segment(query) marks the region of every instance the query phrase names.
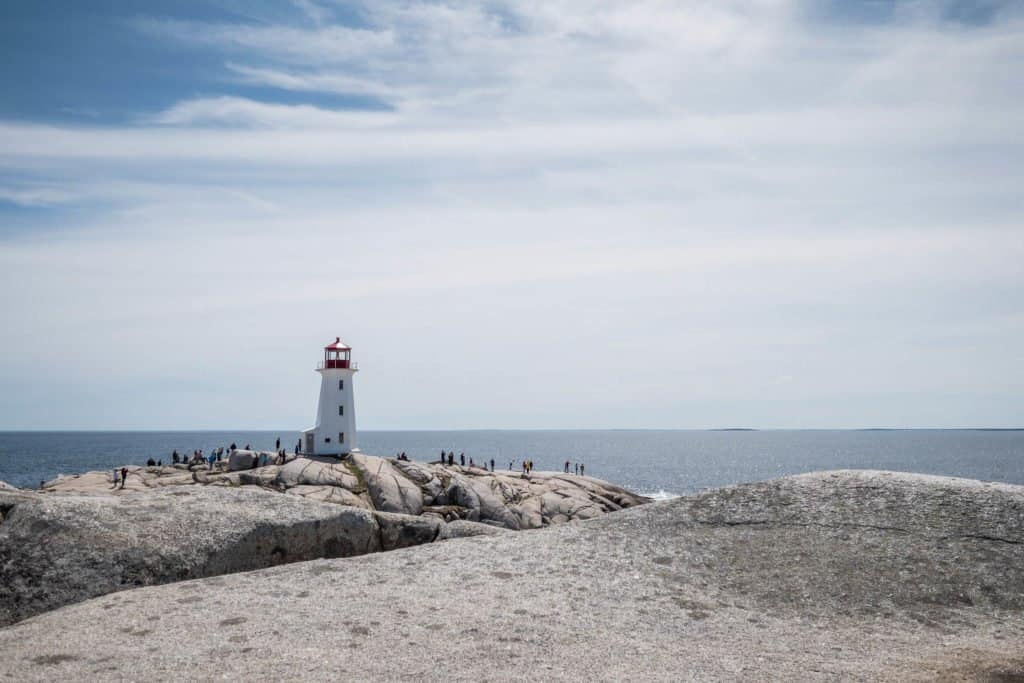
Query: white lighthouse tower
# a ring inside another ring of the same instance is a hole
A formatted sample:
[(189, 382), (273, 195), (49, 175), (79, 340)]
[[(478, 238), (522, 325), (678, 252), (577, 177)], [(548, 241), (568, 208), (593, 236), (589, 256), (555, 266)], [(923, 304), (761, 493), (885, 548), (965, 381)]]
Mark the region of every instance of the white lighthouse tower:
[(303, 453), (317, 455), (344, 455), (356, 449), (356, 431), (353, 386), (353, 378), (358, 366), (351, 359), (351, 348), (337, 339), (324, 348), (324, 357), (315, 370), (321, 375), (321, 386), (315, 427), (303, 431)]

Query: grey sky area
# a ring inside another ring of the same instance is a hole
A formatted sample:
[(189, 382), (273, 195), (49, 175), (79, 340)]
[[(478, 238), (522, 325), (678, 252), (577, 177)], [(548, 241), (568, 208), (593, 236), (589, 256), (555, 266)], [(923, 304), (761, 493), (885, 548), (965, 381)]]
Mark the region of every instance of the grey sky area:
[(894, 3), (570, 1), (342, 3), (299, 1), (152, 4), (150, 15), (74, 3), (74, 11), (3, 6), (0, 22), (15, 39), (0, 40), (5, 82), (0, 118), (0, 429), (304, 428), (313, 421), (320, 379), (313, 371), (324, 345), (338, 336), (355, 348), (357, 420), (363, 429), (524, 428), (807, 428), (1024, 426), (1024, 12), (1020, 3)]

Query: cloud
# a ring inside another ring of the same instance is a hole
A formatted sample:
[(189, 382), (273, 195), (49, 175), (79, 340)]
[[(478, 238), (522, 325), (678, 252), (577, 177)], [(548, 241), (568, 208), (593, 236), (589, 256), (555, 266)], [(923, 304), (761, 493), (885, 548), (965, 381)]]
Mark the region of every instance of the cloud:
[(289, 105), (271, 104), (238, 97), (221, 96), (212, 98), (201, 98), (179, 102), (152, 118), (154, 123), (181, 126), (223, 124), (281, 129), (286, 128), (308, 129), (331, 128), (362, 128), (368, 126), (381, 126), (394, 121), (394, 117), (384, 112), (372, 113), (328, 110), (308, 105)]
[[(324, 339), (345, 332), (375, 368), (367, 424), (407, 426), (402, 419), (440, 401), (451, 416), (492, 408), (490, 426), (536, 426), (502, 421), (518, 405), (539, 405), (555, 424), (600, 425), (611, 401), (620, 426), (708, 426), (687, 421), (687, 402), (722, 401), (719, 423), (750, 423), (764, 406), (832, 397), (835, 417), (793, 426), (861, 426), (870, 395), (892, 409), (910, 392), (945, 425), (1000, 402), (980, 395), (1024, 392), (1022, 279), (1024, 99), (1014, 67), (1024, 59), (1024, 22), (1011, 10), (971, 23), (906, 8), (853, 22), (816, 12), (803, 2), (525, 2), (367, 3), (349, 8), (361, 24), (341, 25), (337, 5), (297, 3), (292, 24), (147, 20), (136, 25), (168, 45), (205, 51), (223, 64), (222, 91), (190, 96), (121, 124), (62, 126), (29, 121), (0, 122), (0, 199), (23, 206), (62, 208), (62, 231), (23, 219), (29, 229), (0, 233), (0, 314), (20, 323), (1, 332), (0, 382), (29, 387), (56, 328), (75, 341), (83, 359), (70, 381), (116, 398), (123, 383), (204, 373), (238, 409), (232, 416), (202, 397), (167, 410), (169, 425), (192, 426), (209, 413), (241, 425), (269, 419), (248, 382), (272, 374), (284, 393), (306, 390), (281, 370)], [(391, 111), (349, 111), (318, 94), (370, 96), (391, 104)], [(549, 388), (541, 398), (521, 386), (521, 357)], [(50, 406), (12, 407), (11, 426), (32, 413), (53, 414)], [(1006, 401), (999, 419), (1019, 419), (1021, 400)], [(259, 368), (237, 353), (239, 339), (259, 353)], [(662, 421), (655, 425), (632, 401), (640, 394)], [(598, 375), (617, 389), (597, 397), (589, 388)]]
[(386, 30), (378, 31), (334, 25), (308, 29), (278, 25), (272, 26), (248, 24), (212, 24), (200, 22), (150, 18), (138, 20), (135, 25), (146, 33), (188, 44), (205, 46), (229, 53), (240, 52), (259, 55), (264, 59), (274, 59), (303, 64), (342, 63), (358, 59), (371, 58), (375, 54), (388, 49), (394, 42), (393, 32)]

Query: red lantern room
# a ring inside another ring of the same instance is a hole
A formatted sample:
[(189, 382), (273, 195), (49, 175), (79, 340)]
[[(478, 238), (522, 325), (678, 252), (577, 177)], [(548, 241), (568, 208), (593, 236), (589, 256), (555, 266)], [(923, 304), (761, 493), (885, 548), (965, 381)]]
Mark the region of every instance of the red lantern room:
[(325, 353), (322, 367), (326, 369), (338, 368), (345, 369), (352, 368), (351, 359), (351, 348), (343, 343), (336, 337), (335, 341), (324, 348)]

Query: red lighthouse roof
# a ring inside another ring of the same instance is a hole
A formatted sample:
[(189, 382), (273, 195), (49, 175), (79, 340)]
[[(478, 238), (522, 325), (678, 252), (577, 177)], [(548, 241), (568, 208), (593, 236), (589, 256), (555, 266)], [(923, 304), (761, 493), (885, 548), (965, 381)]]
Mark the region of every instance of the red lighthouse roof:
[(341, 342), (339, 337), (336, 337), (334, 342), (324, 347), (326, 351), (327, 350), (351, 350), (351, 347)]

